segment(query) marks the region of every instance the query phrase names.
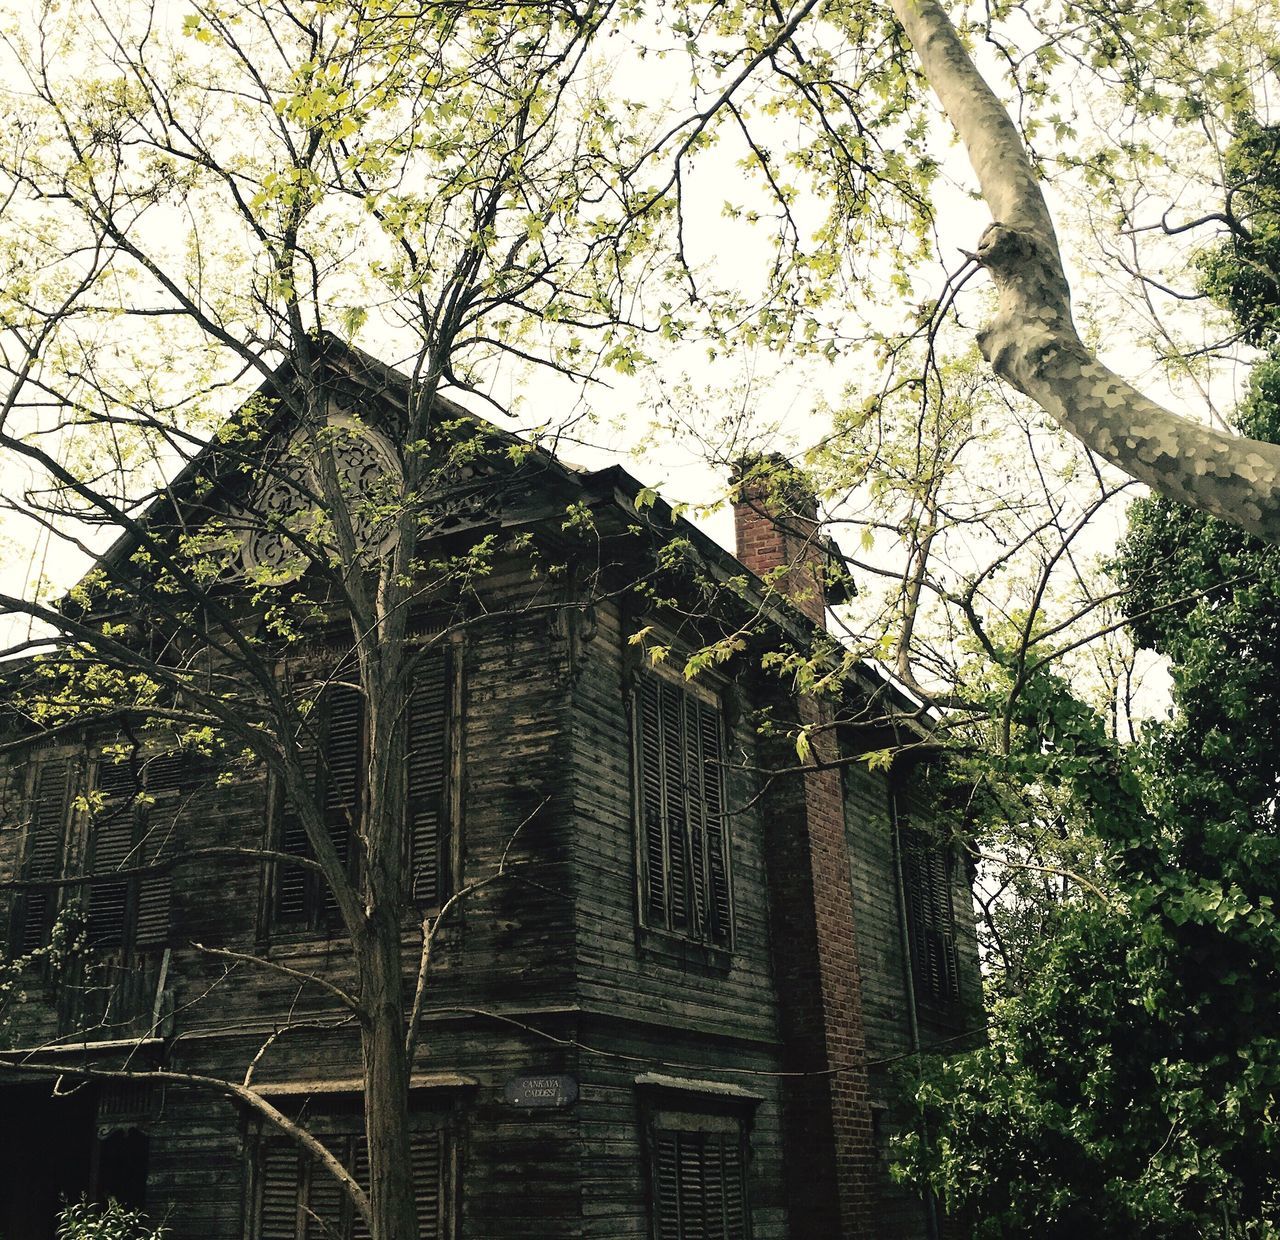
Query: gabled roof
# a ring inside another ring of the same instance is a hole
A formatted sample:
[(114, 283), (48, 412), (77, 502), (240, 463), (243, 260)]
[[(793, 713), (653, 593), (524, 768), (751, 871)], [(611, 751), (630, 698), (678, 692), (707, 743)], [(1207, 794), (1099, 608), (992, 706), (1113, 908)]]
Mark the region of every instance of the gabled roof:
[[(527, 459), (536, 463), (548, 483), (579, 493), (594, 506), (613, 509), (630, 527), (641, 526), (661, 539), (684, 539), (716, 582), (736, 582), (745, 603), (798, 646), (810, 646), (822, 631), (712, 538), (674, 511), (661, 497), (640, 507), (641, 492), (653, 493), (619, 464), (592, 471), (571, 467), (543, 448), (534, 447)], [(353, 405), (371, 397), (387, 407), (409, 395), (410, 377), (365, 352), (326, 334), (320, 343), (318, 361), (325, 373), (325, 379)], [(226, 453), (226, 430), (208, 441), (137, 520), (139, 529), (176, 520), (186, 504), (192, 503), (199, 487), (218, 467), (220, 452)], [(259, 405), (264, 398), (281, 401), (274, 421), (261, 428), (263, 443), (290, 433), (292, 417), (285, 398), (299, 380), (293, 361), (282, 361), (230, 419), (232, 428), (244, 409)], [(918, 718), (922, 704), (884, 669), (870, 663), (853, 675), (861, 695), (888, 699), (893, 711)], [(525, 441), (442, 396), (434, 400), (444, 419), (473, 422), (498, 443), (529, 447)], [(123, 576), (128, 560), (141, 546), (139, 532), (126, 529), (98, 560), (96, 566)], [(238, 464), (233, 472), (244, 478)], [(919, 723), (911, 730), (926, 731)]]

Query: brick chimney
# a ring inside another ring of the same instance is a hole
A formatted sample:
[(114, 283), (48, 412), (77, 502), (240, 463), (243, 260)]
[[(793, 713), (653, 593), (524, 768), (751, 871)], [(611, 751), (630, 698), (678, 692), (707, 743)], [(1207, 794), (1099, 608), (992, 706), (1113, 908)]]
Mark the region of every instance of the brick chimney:
[(819, 533), (816, 497), (807, 475), (779, 453), (746, 457), (736, 463), (732, 477), (737, 558), (750, 570), (775, 588), (816, 625), (825, 627), (827, 562), (831, 543)]
[[(832, 1240), (853, 1240), (870, 1235), (870, 1187), (876, 1166), (867, 1083), (861, 983), (841, 773), (837, 766), (817, 765), (811, 770), (770, 781), (763, 791), (771, 947), (785, 1065), (792, 1074), (785, 1089), (782, 1114), (790, 1224), (794, 1235)], [(830, 568), (839, 554), (818, 529), (816, 497), (805, 474), (779, 455), (743, 459), (734, 470), (737, 555), (744, 565), (772, 585), (817, 626), (824, 626)], [(821, 764), (839, 757), (833, 706), (828, 700), (797, 696), (775, 681), (763, 690), (776, 720), (811, 729), (812, 754)], [(760, 737), (761, 765), (782, 769), (796, 766), (795, 744), (785, 730)], [(847, 575), (836, 573), (841, 585), (848, 586)], [(829, 601), (846, 601), (847, 592)]]

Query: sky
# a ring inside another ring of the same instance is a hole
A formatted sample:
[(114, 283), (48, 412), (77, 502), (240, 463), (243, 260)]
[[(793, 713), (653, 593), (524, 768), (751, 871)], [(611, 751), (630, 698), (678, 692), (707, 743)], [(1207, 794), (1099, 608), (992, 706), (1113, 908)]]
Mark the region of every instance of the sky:
[[(880, 382), (871, 350), (850, 350), (833, 365), (817, 358), (779, 357), (757, 350), (708, 360), (703, 344), (691, 343), (671, 348), (638, 377), (613, 376), (609, 389), (591, 395), (600, 419), (588, 427), (578, 425), (561, 450), (570, 461), (595, 468), (618, 460), (672, 501), (711, 506), (725, 494), (724, 470), (709, 469), (687, 440), (652, 432), (652, 411), (665, 393), (687, 420), (706, 430), (746, 402), (760, 427), (777, 427), (770, 445), (798, 452), (823, 436), (828, 426), (821, 403), (837, 403), (846, 385), (868, 396)], [(1087, 191), (1069, 178), (1055, 178), (1048, 197), (1063, 234), (1065, 256), (1086, 329), (1095, 326), (1104, 359), (1159, 399), (1194, 413), (1201, 398), (1195, 383), (1174, 385), (1156, 363), (1142, 299), (1115, 264), (1099, 261), (1098, 227)], [(694, 205), (686, 219), (687, 244), (711, 273), (731, 279), (762, 266), (759, 242), (752, 230), (726, 221), (721, 208), (726, 188), (742, 178), (737, 166), (743, 150), (729, 143), (694, 160), (687, 174), (688, 200)], [(943, 169), (934, 198), (941, 264), (921, 270), (907, 303), (854, 306), (853, 314), (885, 328), (900, 323), (910, 302), (939, 295), (946, 270), (959, 266), (961, 250), (973, 248), (989, 214), (974, 196), (966, 163), (941, 126), (934, 131), (931, 146)], [(0, 570), (0, 586), (15, 593), (27, 589), (41, 572), (60, 588), (72, 583), (88, 562), (86, 555), (11, 517), (0, 523), (0, 536), (8, 541)], [(519, 406), (516, 425), (552, 422), (577, 408), (582, 394), (564, 381), (523, 368), (500, 366), (487, 375), (489, 390), (500, 404)], [(679, 89), (682, 67), (678, 57), (659, 63), (625, 46), (611, 55), (608, 71), (620, 94), (656, 98)], [(1203, 205), (1203, 188), (1193, 176), (1149, 186), (1150, 210), (1176, 199), (1179, 211), (1193, 212)], [(1077, 95), (1075, 102), (1087, 142), (1113, 124), (1103, 99)], [(1203, 379), (1218, 409), (1230, 407), (1242, 370), (1230, 362)], [(394, 362), (399, 346), (397, 336), (373, 321), (357, 340), (362, 347)], [(962, 320), (950, 337), (958, 347), (979, 320), (981, 292), (974, 281), (959, 305)], [(1196, 339), (1198, 315), (1157, 292), (1158, 308), (1176, 330)], [(726, 507), (692, 514), (694, 520), (725, 546), (732, 546), (731, 517)], [(12, 458), (0, 462), (4, 493), (13, 497), (33, 481)], [(1112, 544), (1122, 522), (1118, 509), (1099, 522), (1089, 541), (1098, 552)], [(100, 549), (111, 537), (101, 532), (83, 535), (88, 549)], [(817, 221), (817, 207), (800, 201), (798, 215)], [(165, 6), (170, 21), (178, 22), (183, 6)], [(777, 128), (772, 138), (783, 146), (789, 140), (784, 128)], [(885, 286), (888, 274), (881, 271), (871, 282)], [(893, 549), (882, 544), (879, 554), (892, 558)], [(86, 44), (74, 53), (89, 58)]]

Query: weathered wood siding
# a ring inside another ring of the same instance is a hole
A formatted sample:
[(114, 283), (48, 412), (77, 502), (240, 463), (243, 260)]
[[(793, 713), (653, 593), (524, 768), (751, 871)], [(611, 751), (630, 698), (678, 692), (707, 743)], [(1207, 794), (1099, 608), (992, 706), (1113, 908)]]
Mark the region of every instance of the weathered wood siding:
[[(584, 1203), (590, 1236), (640, 1239), (649, 1235), (640, 1103), (634, 1079), (647, 1071), (680, 1077), (746, 1084), (763, 1099), (755, 1110), (749, 1187), (756, 1240), (783, 1236), (777, 1080), (765, 1074), (779, 1067), (776, 1016), (767, 939), (766, 896), (759, 816), (750, 805), (755, 781), (731, 768), (726, 788), (730, 812), (734, 947), (722, 960), (670, 936), (638, 925), (636, 841), (631, 730), (625, 672), (630, 652), (618, 607), (603, 604), (596, 611), (594, 635), (577, 662), (573, 686), (572, 783), (579, 939), (577, 946), (578, 997), (585, 1026), (598, 1031), (589, 1041), (607, 1054), (582, 1053), (583, 1095), (579, 1107), (584, 1155)], [(751, 754), (753, 739), (740, 723), (729, 737), (731, 755)]]

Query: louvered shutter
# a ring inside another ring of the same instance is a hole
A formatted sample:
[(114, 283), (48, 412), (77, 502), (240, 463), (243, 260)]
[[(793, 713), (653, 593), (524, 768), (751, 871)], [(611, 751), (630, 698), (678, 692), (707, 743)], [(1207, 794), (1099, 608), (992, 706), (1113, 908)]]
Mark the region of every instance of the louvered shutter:
[(723, 1206), (724, 1234), (727, 1240), (747, 1240), (747, 1216), (745, 1190), (745, 1170), (742, 1139), (736, 1134), (725, 1134), (722, 1138), (721, 1151), (723, 1163)]
[(424, 655), (418, 668), (409, 702), (407, 738), (407, 804), (409, 859), (413, 900), (426, 907), (439, 905), (448, 895), (450, 872), (449, 826), (446, 797), (449, 748), (449, 660), (444, 650)]
[(669, 924), (671, 929), (685, 929), (689, 923), (689, 908), (687, 795), (686, 752), (683, 735), (682, 693), (672, 685), (659, 683), (662, 742), (663, 785), (668, 866), (669, 902)]
[[(142, 877), (139, 882), (134, 940), (138, 947), (163, 946), (169, 941), (172, 877), (167, 870)], [(176, 845), (174, 835), (180, 806), (176, 797), (171, 796), (150, 806), (145, 814), (145, 830), (137, 852), (139, 861), (148, 864), (172, 858)]]
[(744, 1168), (740, 1132), (731, 1131), (659, 1131), (656, 1135), (654, 1177), (657, 1240), (747, 1240), (747, 1217)]
[[(354, 1149), (352, 1167), (354, 1177), (367, 1194), (370, 1188), (370, 1182), (367, 1140), (363, 1134), (358, 1134), (354, 1139)], [(352, 1240), (369, 1240), (370, 1233), (360, 1213), (353, 1209)]]
[[(359, 819), (364, 770), (363, 721), (363, 698), (357, 690), (348, 686), (335, 686), (326, 694), (325, 769), (325, 819), (333, 846), (344, 866), (349, 865), (351, 838)], [(329, 886), (325, 883), (324, 904), (326, 915), (331, 916), (337, 911)]]
[[(314, 1158), (309, 1164), (309, 1181), (306, 1201), (305, 1240), (344, 1240), (343, 1214), (346, 1196), (340, 1184), (327, 1168)], [(349, 1148), (349, 1137), (324, 1137), (321, 1142), (341, 1162), (348, 1166)]]
[(959, 994), (954, 912), (949, 887), (950, 868), (946, 851), (919, 829), (906, 829), (901, 834), (901, 854), (908, 923), (908, 934), (917, 991), (925, 1000), (943, 1004), (955, 1001)]
[(420, 1240), (444, 1240), (446, 1195), (445, 1188), (447, 1169), (443, 1133), (439, 1130), (413, 1131), (410, 1136), (410, 1155)]
[(708, 1240), (706, 1193), (704, 1179), (705, 1134), (677, 1133), (679, 1188), (681, 1227), (681, 1240)]
[(144, 768), (144, 783), (149, 794), (157, 795), (182, 791), (190, 787), (194, 777), (194, 761), (189, 754), (178, 751), (169, 751), (155, 755), (146, 762)]
[(947, 850), (943, 846), (935, 845), (928, 854), (928, 880), (931, 928), (936, 957), (937, 995), (943, 1002), (951, 1002), (958, 998), (958, 964), (955, 941), (955, 921), (950, 887), (951, 867)]
[[(283, 923), (294, 922), (304, 919), (308, 912), (308, 891), (312, 887), (311, 873), (307, 870), (281, 862), (277, 868), (275, 920)], [(283, 801), (279, 849), (288, 855), (309, 858), (311, 849), (294, 799), (286, 792)], [(315, 788), (318, 771), (318, 751), (313, 737), (309, 734), (299, 739), (299, 758), (305, 786)]]
[(645, 872), (645, 903), (646, 919), (651, 925), (666, 925), (666, 875), (664, 827), (661, 729), (658, 681), (651, 677), (639, 677), (636, 686), (637, 703), (636, 716), (638, 734), (637, 755), (640, 767), (640, 810)]
[[(42, 764), (37, 777), (30, 817), (26, 878), (31, 881), (48, 881), (56, 878), (64, 833), (67, 784), (67, 762), (63, 759), (49, 759)], [(29, 888), (22, 903), (21, 920), (15, 938), (18, 952), (26, 954), (46, 944), (52, 923), (52, 912), (57, 902), (54, 888)]]
[(708, 937), (717, 944), (728, 945), (731, 938), (731, 901), (728, 871), (728, 823), (725, 816), (724, 773), (720, 713), (703, 703), (695, 703), (698, 745), (697, 764), (702, 780), (701, 799), (704, 815), (708, 889), (705, 900), (709, 916)]
[(93, 825), (87, 936), (92, 947), (116, 947), (124, 944), (128, 906), (129, 882), (128, 878), (112, 879), (111, 875), (135, 863), (133, 838), (134, 818), (132, 797), (107, 804)]
[(296, 1146), (291, 1141), (269, 1140), (264, 1142), (261, 1165), (260, 1222), (257, 1240), (299, 1240), (299, 1154)]

